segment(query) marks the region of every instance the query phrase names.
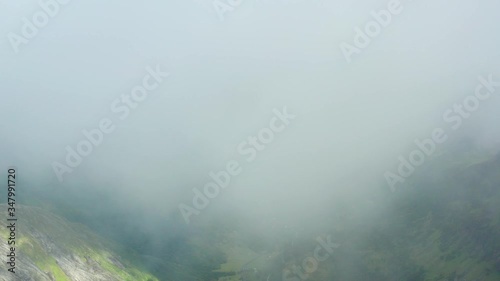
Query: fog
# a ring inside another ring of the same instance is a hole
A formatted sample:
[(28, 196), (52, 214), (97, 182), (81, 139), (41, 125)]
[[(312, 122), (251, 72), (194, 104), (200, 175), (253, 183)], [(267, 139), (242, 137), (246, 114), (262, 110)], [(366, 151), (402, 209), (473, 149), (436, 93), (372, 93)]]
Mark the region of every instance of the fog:
[[(71, 200), (76, 200), (85, 194), (109, 194), (95, 208), (125, 210), (130, 213), (153, 214), (161, 219), (153, 220), (148, 231), (154, 233), (159, 222), (176, 216), (184, 222), (179, 203), (193, 206), (194, 188), (201, 190), (213, 179), (208, 174), (225, 170), (228, 162), (236, 161), (242, 170), (196, 215), (191, 215), (188, 227), (202, 226), (215, 219), (246, 218), (255, 231), (264, 235), (274, 223), (310, 230), (321, 227), (340, 204), (353, 207), (360, 215), (369, 217), (382, 210), (382, 198), (393, 196), (384, 176), (385, 171), (396, 171), (400, 155), (406, 157), (415, 148), (414, 140), (429, 138), (435, 128), (444, 128), (451, 141), (437, 147), (438, 152), (465, 136), (473, 138), (476, 145), (496, 154), (500, 140), (498, 125), (498, 95), (481, 102), (480, 107), (455, 131), (443, 118), (443, 113), (475, 92), (479, 76), (499, 81), (500, 40), (498, 34), (500, 4), (496, 1), (401, 1), (402, 11), (364, 48), (348, 62), (340, 47), (343, 42), (353, 45), (356, 27), (363, 28), (372, 18), (370, 12), (386, 9), (389, 1), (243, 1), (220, 18), (212, 1), (89, 1), (69, 1), (28, 43), (19, 45), (17, 54), (7, 34), (22, 34), (23, 17), (30, 18), (41, 8), (37, 1), (0, 1), (0, 33), (5, 35), (0, 44), (0, 91), (1, 167), (16, 165), (25, 190), (35, 190), (49, 197), (67, 193), (76, 194)], [(54, 162), (66, 165), (67, 145), (75, 149), (79, 142), (86, 139), (81, 130), (96, 130), (104, 117), (110, 119), (114, 128), (70, 173), (64, 173), (60, 182), (54, 168)], [(276, 112), (285, 110), (294, 117), (251, 161), (237, 149), (239, 145), (269, 126)], [(112, 109), (113, 102), (143, 83), (148, 68), (169, 73), (126, 117)]]

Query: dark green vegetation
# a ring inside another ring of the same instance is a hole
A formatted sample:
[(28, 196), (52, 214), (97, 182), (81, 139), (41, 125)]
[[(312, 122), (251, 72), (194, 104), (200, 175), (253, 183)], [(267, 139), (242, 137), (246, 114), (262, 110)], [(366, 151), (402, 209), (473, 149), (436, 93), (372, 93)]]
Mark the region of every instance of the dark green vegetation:
[[(407, 280), (411, 281), (426, 280), (476, 280), (487, 281), (500, 280), (500, 156), (493, 157), (480, 157), (478, 153), (449, 153), (436, 157), (422, 168), (394, 193), (383, 190), (373, 194), (371, 202), (376, 202), (376, 206), (369, 206), (366, 214), (359, 216), (354, 215), (359, 206), (341, 207), (347, 213), (346, 219), (350, 221), (344, 224), (342, 231), (332, 232), (342, 246), (335, 252), (333, 257), (322, 263), (319, 269), (307, 280)], [(310, 242), (303, 252), (302, 259), (295, 260), (294, 265), (311, 253), (315, 246)]]
[[(376, 281), (399, 280), (418, 281), (422, 280), (443, 281), (481, 280), (488, 281), (500, 280), (500, 156), (487, 156), (477, 152), (460, 152), (450, 151), (434, 158), (418, 169), (414, 175), (394, 193), (384, 186), (369, 195), (364, 195), (363, 203), (351, 204), (338, 200), (332, 208), (332, 212), (319, 219), (327, 226), (320, 230), (312, 233), (295, 231), (296, 235), (288, 237), (283, 232), (278, 243), (270, 243), (260, 251), (275, 257), (266, 261), (266, 265), (259, 268), (260, 272), (243, 280), (283, 280), (282, 273), (283, 268), (292, 269), (294, 265), (300, 267), (304, 259), (311, 256), (317, 244), (314, 237), (323, 235), (332, 234), (334, 241), (342, 244), (327, 260), (319, 263), (319, 268), (307, 277), (307, 280), (367, 280)], [(261, 239), (255, 239), (246, 243), (257, 252), (262, 248)], [(299, 281), (299, 276), (290, 275), (288, 280)], [(357, 209), (365, 209), (360, 214)]]

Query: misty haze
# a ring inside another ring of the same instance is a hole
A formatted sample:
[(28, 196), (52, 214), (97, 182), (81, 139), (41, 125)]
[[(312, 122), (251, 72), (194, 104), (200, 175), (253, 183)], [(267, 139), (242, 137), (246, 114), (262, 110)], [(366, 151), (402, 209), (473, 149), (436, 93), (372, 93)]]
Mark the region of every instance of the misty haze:
[(24, 1), (0, 1), (0, 96), (0, 182), (0, 281), (455, 281), (500, 281), (500, 40), (500, 2), (492, 0), (477, 1), (379, 0), (370, 1), (306, 0), (247, 0), (119, 1), (30, 0)]

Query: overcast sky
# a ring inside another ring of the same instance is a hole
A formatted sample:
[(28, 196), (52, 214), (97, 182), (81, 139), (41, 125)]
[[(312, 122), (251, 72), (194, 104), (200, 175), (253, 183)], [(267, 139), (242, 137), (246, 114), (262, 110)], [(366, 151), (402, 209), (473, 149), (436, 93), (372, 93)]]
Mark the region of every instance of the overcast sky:
[[(474, 1), (401, 1), (402, 11), (348, 64), (339, 46), (343, 42), (353, 44), (356, 26), (362, 28), (372, 19), (370, 12), (388, 8), (388, 0), (339, 1), (317, 0), (306, 1), (244, 0), (220, 18), (211, 0), (158, 1), (70, 1), (32, 38), (15, 52), (9, 38), (10, 32), (22, 35), (23, 17), (30, 19), (41, 9), (37, 1), (2, 1), (0, 5), (0, 92), (1, 166), (18, 165), (20, 175), (34, 186), (58, 181), (51, 165), (56, 161), (64, 163), (67, 145), (74, 147), (84, 138), (81, 131), (97, 128), (103, 118), (110, 118), (116, 127), (73, 172), (64, 175), (63, 187), (84, 183), (94, 188), (113, 191), (119, 199), (166, 213), (177, 210), (178, 203), (190, 203), (193, 188), (201, 188), (210, 181), (209, 172), (223, 170), (230, 159), (242, 163), (243, 172), (211, 203), (215, 206), (228, 202), (242, 210), (258, 213), (279, 212), (303, 212), (329, 200), (330, 196), (354, 194), (368, 188), (366, 182), (383, 182), (383, 171), (396, 167), (398, 155), (409, 153), (413, 139), (429, 137), (434, 127), (443, 127), (442, 115), (445, 110), (474, 92), (479, 76), (493, 74), (500, 80), (499, 2), (494, 0)], [(238, 145), (267, 126), (274, 115), (272, 110), (285, 108), (296, 117), (250, 164), (237, 150)], [(158, 67), (171, 74), (123, 121), (110, 108), (113, 101), (140, 85), (148, 67)], [(470, 121), (479, 124), (481, 139), (494, 143), (499, 137), (498, 129), (491, 129), (498, 121), (493, 98), (483, 104)]]

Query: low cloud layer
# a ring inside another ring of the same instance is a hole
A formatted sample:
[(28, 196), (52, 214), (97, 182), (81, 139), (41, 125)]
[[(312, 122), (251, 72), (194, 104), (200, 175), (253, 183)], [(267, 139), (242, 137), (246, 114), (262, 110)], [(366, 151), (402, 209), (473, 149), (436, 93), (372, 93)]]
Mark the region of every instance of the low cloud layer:
[[(374, 19), (372, 12), (387, 9), (388, 1), (359, 1), (355, 3), (336, 1), (243, 1), (226, 13), (222, 22), (213, 4), (199, 1), (135, 3), (131, 1), (53, 1), (59, 5), (58, 12), (29, 39), (23, 34), (33, 22), (37, 12), (49, 9), (35, 1), (1, 3), (0, 16), (4, 19), (0, 33), (5, 35), (0, 44), (0, 90), (3, 98), (0, 104), (2, 166), (16, 165), (27, 186), (38, 189), (55, 188), (110, 192), (115, 204), (167, 216), (173, 213), (180, 214), (179, 203), (192, 203), (195, 188), (201, 189), (212, 180), (209, 173), (223, 171), (230, 160), (239, 161), (242, 169), (194, 220), (211, 211), (224, 210), (252, 217), (289, 220), (297, 224), (305, 219), (312, 220), (342, 198), (357, 200), (385, 181), (384, 172), (398, 165), (398, 156), (409, 154), (415, 139), (428, 138), (434, 128), (444, 126), (443, 113), (475, 91), (479, 76), (500, 80), (499, 58), (500, 41), (497, 37), (499, 3), (495, 1), (459, 2), (400, 1), (404, 9), (361, 51), (347, 61), (340, 47), (342, 42), (355, 43), (357, 31)], [(466, 120), (462, 129), (449, 135), (473, 135), (483, 147), (494, 151), (500, 140), (496, 110), (500, 96), (498, 87), (492, 98), (487, 100)], [(285, 108), (296, 117), (262, 149), (249, 162), (238, 150), (239, 145), (269, 126), (275, 110)], [(55, 161), (64, 164), (68, 146), (75, 150), (79, 142), (88, 138), (84, 133), (102, 127), (114, 126), (71, 173), (65, 173), (61, 183), (53, 167)], [(144, 83), (145, 75), (157, 67), (170, 74), (152, 87), (132, 105), (122, 99)], [(117, 102), (126, 105), (130, 113), (116, 112)], [(12, 33), (26, 40), (13, 41)], [(113, 124), (101, 124), (104, 117)], [(377, 204), (366, 199), (365, 204)]]

